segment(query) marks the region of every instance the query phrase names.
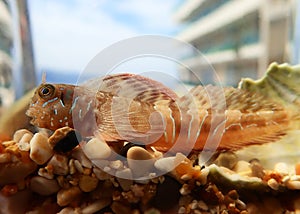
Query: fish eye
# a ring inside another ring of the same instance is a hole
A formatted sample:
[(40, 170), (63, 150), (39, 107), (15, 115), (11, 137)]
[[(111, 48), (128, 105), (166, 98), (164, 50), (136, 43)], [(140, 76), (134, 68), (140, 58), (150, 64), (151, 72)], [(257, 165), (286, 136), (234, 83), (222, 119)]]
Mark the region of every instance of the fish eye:
[(53, 95), (55, 90), (54, 86), (50, 84), (46, 84), (46, 85), (41, 86), (39, 90), (39, 93), (40, 97), (44, 98), (48, 98), (52, 96)]

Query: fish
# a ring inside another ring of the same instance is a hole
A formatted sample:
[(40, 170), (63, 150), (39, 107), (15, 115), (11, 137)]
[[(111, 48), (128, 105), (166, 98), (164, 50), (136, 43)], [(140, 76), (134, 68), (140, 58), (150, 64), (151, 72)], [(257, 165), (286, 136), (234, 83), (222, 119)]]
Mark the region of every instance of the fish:
[(53, 131), (66, 125), (80, 132), (82, 136), (91, 136), (100, 135), (102, 139), (109, 143), (127, 141), (144, 145), (148, 147), (153, 147), (158, 150), (175, 152), (197, 150), (236, 150), (251, 145), (276, 141), (289, 131), (289, 122), (292, 116), (283, 106), (260, 94), (251, 92), (238, 88), (209, 85), (200, 85), (195, 87), (183, 96), (179, 96), (171, 89), (159, 82), (137, 74), (121, 73), (90, 80), (81, 85), (57, 84), (51, 84), (44, 82), (36, 89), (26, 114), (31, 118), (31, 123), (36, 127), (49, 129)]

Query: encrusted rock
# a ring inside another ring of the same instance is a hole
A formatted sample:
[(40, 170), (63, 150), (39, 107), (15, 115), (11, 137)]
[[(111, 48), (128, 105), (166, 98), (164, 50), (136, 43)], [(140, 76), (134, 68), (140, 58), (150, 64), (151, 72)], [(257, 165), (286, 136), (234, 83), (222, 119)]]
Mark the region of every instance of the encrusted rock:
[(34, 176), (30, 181), (30, 187), (32, 191), (37, 193), (41, 195), (47, 196), (52, 194), (58, 192), (60, 188), (56, 180), (52, 179), (47, 179), (43, 177), (39, 176)]
[(48, 138), (44, 135), (39, 133), (36, 133), (33, 137), (30, 142), (30, 158), (35, 162), (40, 165), (44, 164), (45, 163), (50, 159), (53, 154), (53, 152), (48, 142)]
[(81, 140), (81, 137), (79, 133), (75, 132), (75, 130), (69, 127), (64, 127), (57, 129), (49, 138), (49, 143), (54, 150), (58, 152), (62, 152), (64, 153), (70, 151), (78, 145)]
[(104, 159), (108, 158), (111, 154), (111, 148), (103, 141), (97, 138), (92, 138), (91, 140), (87, 142), (87, 143), (84, 147), (84, 151), (87, 157), (91, 159)]

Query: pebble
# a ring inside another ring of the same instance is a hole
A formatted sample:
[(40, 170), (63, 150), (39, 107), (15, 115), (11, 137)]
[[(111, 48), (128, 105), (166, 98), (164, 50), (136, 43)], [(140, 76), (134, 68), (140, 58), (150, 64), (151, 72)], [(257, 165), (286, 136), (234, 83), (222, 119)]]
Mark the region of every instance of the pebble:
[(111, 161), (109, 165), (111, 168), (117, 170), (123, 168), (123, 162), (119, 160), (114, 160), (116, 161)]
[(281, 163), (277, 163), (274, 167), (274, 171), (276, 171), (282, 174), (282, 175), (286, 175), (289, 174), (289, 170), (287, 164), (280, 162)]
[(273, 178), (269, 179), (267, 182), (268, 186), (272, 188), (274, 190), (278, 190), (279, 186), (279, 183)]
[(75, 148), (77, 145), (78, 147), (80, 140), (81, 142), (81, 137), (79, 133), (74, 130), (71, 130), (61, 139), (56, 142), (55, 143), (50, 141), (51, 137), (48, 141), (52, 143), (53, 149), (54, 151), (64, 153), (68, 152)]
[(7, 163), (9, 163), (11, 160), (11, 154), (9, 153), (2, 153), (4, 154), (0, 154), (0, 164)]
[(174, 163), (175, 157), (165, 157), (167, 158), (163, 158), (156, 160), (154, 164), (155, 168), (163, 172), (167, 172), (166, 173), (171, 171), (175, 168), (175, 164)]
[(68, 189), (61, 189), (57, 194), (57, 204), (60, 206), (66, 206), (78, 199), (81, 195), (82, 193), (79, 187), (75, 186), (72, 187)]
[(29, 151), (30, 149), (30, 143), (29, 145), (31, 138), (32, 140), (33, 134), (31, 133), (25, 133), (21, 138), (17, 144), (18, 144), (18, 148), (22, 151)]
[(107, 173), (102, 170), (95, 167), (94, 169), (93, 167), (93, 172), (99, 180), (106, 180), (110, 179), (111, 175)]
[(113, 212), (113, 213), (118, 214), (132, 213), (132, 211), (130, 207), (131, 206), (127, 206), (117, 201), (114, 201), (111, 206), (111, 208)]
[(128, 169), (124, 169), (122, 170), (116, 171), (116, 174), (115, 175), (121, 187), (124, 191), (129, 191), (131, 186), (133, 183), (132, 177), (132, 173), (130, 169), (126, 168)]
[(90, 176), (86, 175), (81, 175), (79, 179), (79, 185), (80, 189), (84, 192), (89, 192), (93, 191), (97, 187), (99, 180), (95, 177)]
[(242, 175), (247, 176), (251, 176), (252, 172), (251, 167), (249, 162), (243, 161), (238, 161), (234, 167), (233, 170), (234, 171), (239, 174)]
[(182, 214), (186, 213), (186, 208), (184, 207), (180, 207), (178, 211), (178, 214)]
[(57, 175), (67, 175), (69, 171), (68, 160), (68, 158), (66, 156), (58, 154), (55, 154), (50, 160), (48, 163), (48, 166), (52, 166), (53, 168), (53, 173)]
[(47, 196), (55, 193), (59, 191), (60, 188), (56, 180), (52, 179), (48, 179), (40, 176), (34, 176), (30, 181), (30, 187), (32, 191), (37, 193), (40, 195)]
[(207, 205), (204, 201), (200, 200), (199, 202), (198, 200), (198, 206), (201, 210), (206, 211), (209, 209)]
[(72, 152), (72, 157), (80, 162), (80, 164), (84, 167), (91, 169), (93, 165), (91, 161), (89, 159), (84, 153), (81, 148), (77, 148), (79, 147), (75, 148)]
[(90, 204), (82, 209), (81, 212), (83, 214), (87, 214), (96, 213), (96, 212), (101, 210), (106, 207), (111, 203), (111, 199), (109, 198), (102, 198), (104, 199), (100, 199)]
[(84, 151), (87, 157), (91, 159), (104, 159), (108, 158), (111, 154), (111, 149), (107, 144), (107, 143), (97, 138), (92, 138), (91, 140), (87, 142), (87, 143), (84, 147)]
[(32, 138), (30, 142), (30, 158), (35, 162), (40, 165), (44, 164), (45, 163), (50, 159), (53, 154), (53, 152), (48, 142), (48, 138), (44, 135), (39, 133), (36, 133)]
[(130, 148), (127, 153), (128, 165), (131, 170), (135, 179), (135, 177), (139, 178), (143, 176), (149, 175), (150, 172), (154, 165), (154, 160), (151, 154), (146, 150), (140, 147), (136, 146)]
[(300, 190), (300, 181), (290, 180), (286, 182), (286, 186), (290, 189), (295, 190)]
[(226, 152), (224, 152), (220, 154), (219, 155), (214, 162), (215, 162), (216, 165), (225, 167), (231, 169), (233, 169), (236, 164), (237, 164), (238, 160), (237, 155), (234, 153), (230, 151)]
[(83, 173), (83, 169), (84, 170), (82, 166), (78, 160), (74, 160), (74, 165), (76, 169), (79, 173)]
[(33, 135), (29, 130), (25, 129), (21, 129), (19, 130), (18, 130), (14, 133), (13, 138), (13, 142), (14, 140), (17, 144), (19, 142), (22, 137), (26, 134), (30, 135), (32, 137)]

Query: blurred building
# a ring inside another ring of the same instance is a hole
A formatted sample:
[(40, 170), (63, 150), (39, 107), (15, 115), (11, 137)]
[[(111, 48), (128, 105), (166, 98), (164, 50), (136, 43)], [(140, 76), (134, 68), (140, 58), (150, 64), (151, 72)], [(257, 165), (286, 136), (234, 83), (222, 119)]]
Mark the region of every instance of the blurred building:
[(10, 13), (8, 2), (0, 0), (0, 106), (5, 105), (3, 106), (7, 106), (14, 101), (14, 92), (12, 84), (13, 82), (13, 76), (12, 72), (13, 68), (12, 57), (13, 35), (13, 30), (12, 28), (13, 24), (13, 20), (11, 12)]
[[(216, 71), (218, 76), (223, 84), (228, 85), (236, 85), (242, 77), (258, 78), (264, 73), (267, 67), (271, 62), (276, 61), (280, 63), (287, 62), (291, 60), (294, 12), (295, 2), (291, 0), (184, 0), (175, 13), (175, 19), (185, 26), (176, 37), (179, 39), (188, 42), (198, 49), (206, 58)], [(201, 82), (210, 83), (210, 77), (204, 71), (208, 69), (208, 65), (203, 61), (200, 52), (194, 51), (185, 56), (183, 61), (190, 69), (180, 69), (180, 76), (185, 82), (196, 84), (200, 82), (195, 77), (194, 73), (200, 76)]]
[(20, 97), (35, 86), (36, 81), (32, 42), (27, 4), (27, 0), (0, 0), (0, 107), (10, 105), (15, 99)]

